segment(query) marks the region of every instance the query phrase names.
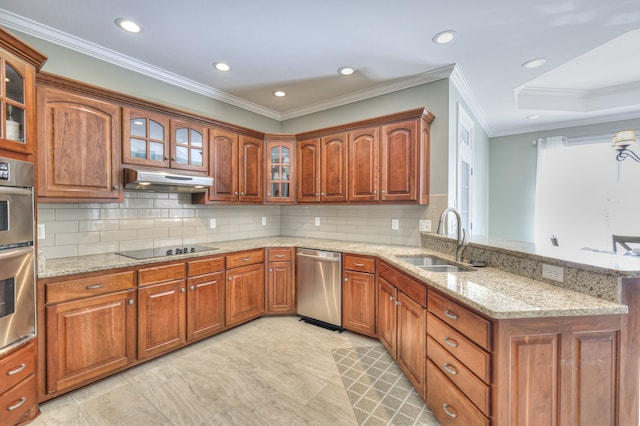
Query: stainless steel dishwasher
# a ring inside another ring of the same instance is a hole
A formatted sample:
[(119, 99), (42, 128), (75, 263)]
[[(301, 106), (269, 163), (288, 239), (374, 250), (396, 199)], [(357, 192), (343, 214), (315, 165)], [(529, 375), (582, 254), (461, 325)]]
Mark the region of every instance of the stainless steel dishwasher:
[(331, 252), (309, 249), (297, 249), (297, 274), (298, 296), (297, 306), (298, 314), (307, 322), (335, 330), (342, 330), (342, 287), (341, 282), (342, 266), (342, 253)]

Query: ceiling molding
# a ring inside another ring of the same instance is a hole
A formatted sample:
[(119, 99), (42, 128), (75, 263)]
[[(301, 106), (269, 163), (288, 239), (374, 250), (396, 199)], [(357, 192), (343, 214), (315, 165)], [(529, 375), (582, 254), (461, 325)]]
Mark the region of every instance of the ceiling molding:
[(552, 130), (556, 130), (571, 127), (577, 127), (598, 124), (629, 120), (640, 120), (640, 112), (635, 111), (624, 113), (616, 113), (614, 112), (605, 116), (600, 116), (583, 119), (572, 120), (568, 120), (560, 122), (545, 123), (541, 123), (535, 126), (526, 126), (503, 130), (490, 135), (492, 137), (497, 137), (508, 136), (517, 134), (538, 132)]
[(401, 90), (444, 79), (450, 77), (451, 73), (454, 69), (456, 65), (447, 65), (430, 71), (412, 76), (401, 80), (388, 83), (383, 83), (372, 88), (362, 90), (334, 98), (330, 100), (316, 103), (300, 108), (294, 109), (287, 111), (282, 114), (282, 120), (286, 120), (344, 105), (387, 94)]
[(468, 106), (471, 111), (471, 113), (488, 136), (492, 136), (491, 126), (490, 126), (482, 109), (479, 103), (473, 94), (469, 86), (460, 69), (460, 65), (455, 65), (450, 76), (450, 80), (460, 95), (462, 99)]

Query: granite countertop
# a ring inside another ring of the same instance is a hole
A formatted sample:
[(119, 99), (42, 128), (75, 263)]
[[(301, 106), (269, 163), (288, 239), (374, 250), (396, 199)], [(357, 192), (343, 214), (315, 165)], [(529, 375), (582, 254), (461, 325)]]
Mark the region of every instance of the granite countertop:
[(431, 255), (452, 261), (450, 256), (420, 247), (385, 245), (329, 240), (288, 237), (272, 237), (214, 243), (198, 244), (212, 247), (212, 251), (193, 254), (175, 255), (168, 259), (164, 257), (144, 260), (131, 259), (114, 253), (46, 260), (46, 269), (37, 274), (40, 279), (58, 277), (66, 275), (150, 264), (171, 260), (179, 260), (216, 254), (222, 254), (263, 247), (291, 247), (310, 248), (376, 256), (412, 276), (494, 319), (622, 314), (627, 313), (627, 306), (555, 286), (490, 267), (486, 267), (467, 272), (446, 273), (424, 271), (401, 258), (416, 255)]

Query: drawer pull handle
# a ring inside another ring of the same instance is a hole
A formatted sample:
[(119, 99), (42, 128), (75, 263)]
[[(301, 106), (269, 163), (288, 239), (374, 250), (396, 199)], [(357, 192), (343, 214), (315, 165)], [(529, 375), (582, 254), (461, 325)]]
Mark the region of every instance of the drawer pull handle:
[(353, 264), (357, 267), (362, 267), (365, 265), (361, 263), (357, 263), (357, 262)]
[(457, 375), (458, 373), (457, 369), (453, 366), (448, 363), (444, 363), (443, 367), (449, 374), (453, 375)]
[(457, 414), (453, 413), (454, 412), (449, 411), (449, 405), (445, 403), (444, 405), (443, 403), (443, 408), (446, 414), (452, 418), (457, 418)]
[(447, 317), (453, 320), (458, 320), (459, 316), (453, 313), (448, 310), (447, 309), (444, 313)]
[(12, 411), (18, 408), (26, 402), (27, 398), (25, 397), (21, 397), (19, 401), (13, 405), (7, 407), (7, 411)]
[(458, 343), (454, 340), (448, 337), (445, 337), (444, 340), (445, 343), (450, 346), (454, 348), (458, 347)]
[(283, 254), (276, 254), (275, 257), (278, 258), (282, 258), (286, 256)]
[(389, 296), (389, 300), (392, 301), (394, 300), (394, 297), (393, 296)]
[(90, 290), (95, 289), (99, 289), (103, 287), (104, 287), (104, 283), (100, 283), (98, 284), (92, 285), (88, 285), (87, 284), (86, 289)]
[(14, 375), (20, 372), (26, 368), (26, 364), (22, 363), (20, 366), (13, 370), (8, 371), (6, 375), (10, 376)]
[(244, 260), (242, 261), (246, 262), (250, 261), (251, 257), (246, 257), (241, 259)]

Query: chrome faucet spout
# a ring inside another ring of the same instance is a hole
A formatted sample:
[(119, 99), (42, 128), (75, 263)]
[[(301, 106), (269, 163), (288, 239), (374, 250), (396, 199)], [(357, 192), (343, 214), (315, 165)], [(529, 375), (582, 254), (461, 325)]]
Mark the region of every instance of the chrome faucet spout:
[(440, 217), (439, 222), (437, 233), (443, 235), (444, 235), (444, 227), (446, 218), (449, 213), (453, 212), (456, 218), (457, 237), (456, 254), (456, 261), (461, 262), (465, 248), (466, 248), (467, 244), (466, 232), (462, 227), (462, 221), (460, 213), (454, 208), (448, 207), (442, 213)]

